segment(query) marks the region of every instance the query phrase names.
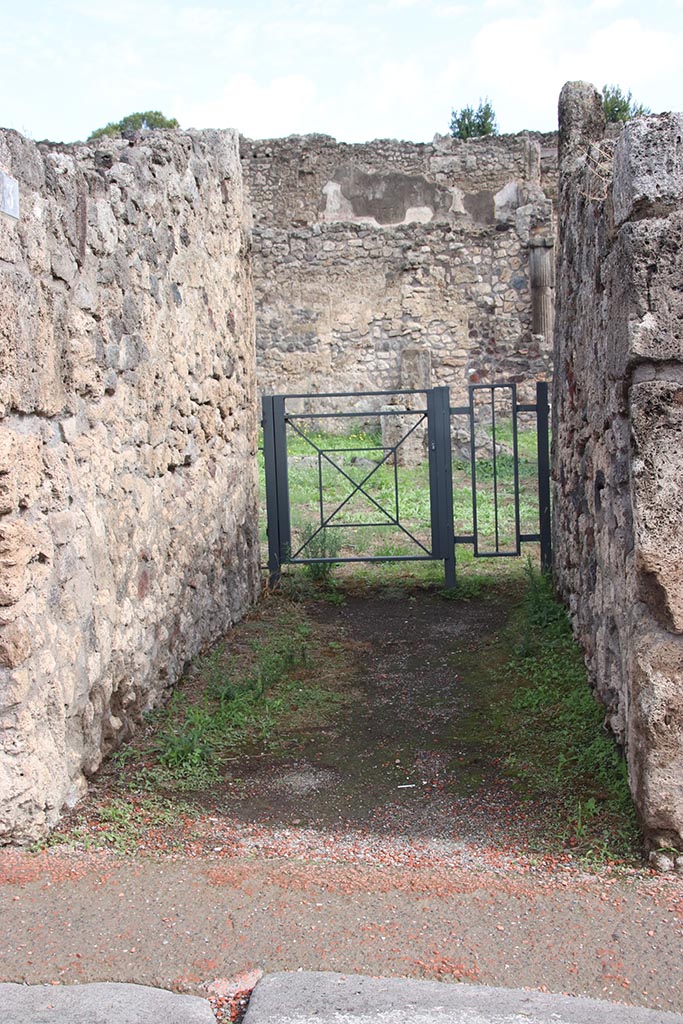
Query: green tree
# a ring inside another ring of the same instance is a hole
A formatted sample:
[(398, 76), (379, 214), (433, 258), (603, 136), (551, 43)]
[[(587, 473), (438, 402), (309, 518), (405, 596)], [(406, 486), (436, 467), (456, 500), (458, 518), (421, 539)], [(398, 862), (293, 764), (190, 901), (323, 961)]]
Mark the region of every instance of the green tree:
[(484, 101), (480, 100), (477, 110), (470, 106), (466, 106), (457, 112), (453, 110), (451, 116), (450, 131), (453, 138), (466, 139), (474, 137), (480, 137), (498, 134), (495, 112), (487, 97)]
[(650, 109), (634, 101), (630, 89), (625, 95), (619, 86), (613, 85), (604, 85), (602, 89), (603, 105), (606, 121), (610, 123), (625, 122), (633, 118), (651, 113)]
[(142, 129), (175, 129), (179, 127), (179, 122), (174, 118), (168, 118), (160, 111), (135, 112), (126, 116), (118, 122), (110, 122), (105, 127), (97, 129), (90, 134), (88, 141), (104, 136), (112, 136), (120, 134), (125, 131), (138, 131)]

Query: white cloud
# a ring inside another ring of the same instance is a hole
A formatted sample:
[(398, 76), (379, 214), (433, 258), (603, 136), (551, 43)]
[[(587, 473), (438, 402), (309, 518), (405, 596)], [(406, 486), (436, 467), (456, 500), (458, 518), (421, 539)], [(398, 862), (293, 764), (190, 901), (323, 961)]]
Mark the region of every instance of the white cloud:
[(315, 108), (316, 88), (311, 79), (300, 73), (275, 77), (266, 83), (260, 83), (248, 74), (238, 73), (231, 76), (220, 95), (205, 102), (184, 105), (180, 99), (177, 106), (177, 115), (183, 126), (202, 128), (221, 128), (234, 127), (252, 138), (266, 138), (289, 134), (311, 131), (310, 125), (315, 119)]
[(638, 83), (645, 83), (651, 78), (660, 78), (679, 68), (683, 33), (645, 28), (635, 17), (616, 21), (590, 35), (586, 41), (585, 49), (581, 56), (583, 64), (595, 74), (601, 68), (604, 81), (617, 81), (625, 87), (631, 87)]
[[(552, 52), (550, 17), (543, 14), (535, 18), (502, 18), (490, 22), (475, 35), (467, 51), (450, 60), (441, 76), (441, 88), (456, 110), (466, 105), (475, 105), (487, 95), (497, 114), (500, 130), (515, 131), (525, 127), (553, 128), (558, 90), (555, 81), (555, 56)], [(524, 110), (524, 124), (515, 115), (517, 110)]]
[(386, 135), (424, 140), (446, 130), (451, 110), (490, 97), (503, 131), (555, 128), (557, 96), (566, 79), (585, 78), (597, 85), (617, 84), (654, 109), (683, 107), (683, 0), (575, 0), (368, 0), (215, 0), (68, 0), (31, 2), (8, 9), (0, 39), (0, 85), (7, 122), (41, 135), (70, 139), (136, 109), (160, 109), (189, 126), (235, 126), (255, 137), (319, 130), (350, 142)]
[(288, 44), (290, 58), (298, 59), (307, 47), (330, 46), (340, 47), (341, 46), (354, 48), (359, 35), (352, 25), (345, 24), (343, 20), (337, 21), (325, 19), (307, 19), (302, 21), (286, 19), (276, 19), (267, 22), (260, 30), (262, 41), (267, 44), (281, 46)]
[(363, 85), (367, 98), (370, 99), (374, 108), (381, 111), (393, 108), (398, 104), (405, 105), (419, 104), (426, 88), (425, 73), (421, 64), (416, 59), (384, 61)]
[(477, 102), (479, 97), (488, 95), (496, 111), (501, 131), (518, 131), (524, 128), (548, 130), (556, 126), (556, 105), (560, 89), (566, 81), (581, 79), (593, 82), (599, 88), (606, 83), (620, 84), (625, 90), (631, 89), (636, 99), (655, 109), (676, 105), (670, 91), (677, 86), (680, 99), (680, 54), (683, 49), (683, 32), (644, 27), (640, 19), (633, 17), (605, 21), (604, 15), (591, 21), (588, 8), (582, 13), (548, 2), (536, 16), (499, 18), (484, 25), (474, 37), (467, 53), (451, 60), (442, 75), (443, 86), (456, 107)]
[(144, 5), (134, 0), (119, 0), (115, 2), (94, 0), (84, 3), (80, 0), (73, 0), (68, 9), (75, 15), (79, 33), (90, 32), (91, 38), (114, 45), (120, 40), (146, 54), (149, 61), (155, 55), (168, 57), (185, 53), (196, 59), (210, 60), (218, 56), (218, 47), (227, 48), (231, 53), (244, 46), (254, 38), (257, 27), (254, 19), (227, 7), (198, 4), (180, 5), (172, 0), (145, 0)]
[(180, 9), (174, 17), (175, 26), (181, 32), (193, 35), (208, 36), (225, 31), (226, 27), (233, 29), (237, 27), (237, 20), (224, 9), (208, 6), (191, 5)]
[(439, 3), (434, 6), (433, 11), (434, 16), (438, 18), (449, 19), (459, 19), (468, 13), (468, 6), (461, 4), (445, 4)]
[(423, 116), (427, 85), (427, 77), (419, 61), (410, 59), (371, 62), (363, 68), (363, 73), (350, 78), (345, 82), (335, 110), (334, 122), (320, 120), (317, 130), (329, 133), (341, 140), (349, 142), (360, 141), (380, 137), (411, 137), (411, 124), (416, 131), (416, 115)]
[(484, 0), (483, 7), (485, 11), (508, 11), (519, 10), (519, 3), (515, 0)]
[(614, 11), (624, 6), (624, 0), (592, 0), (589, 9), (589, 14), (598, 13), (605, 11)]
[(308, 19), (314, 17), (329, 17), (339, 13), (344, 14), (348, 12), (349, 0), (286, 0), (274, 5), (281, 16), (285, 15), (288, 19), (296, 20), (297, 18)]

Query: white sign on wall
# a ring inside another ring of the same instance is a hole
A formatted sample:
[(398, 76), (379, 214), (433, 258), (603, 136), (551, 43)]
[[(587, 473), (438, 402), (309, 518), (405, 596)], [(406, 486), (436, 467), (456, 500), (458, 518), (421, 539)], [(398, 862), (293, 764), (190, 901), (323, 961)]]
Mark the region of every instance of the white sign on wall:
[(19, 219), (20, 215), (19, 204), (19, 184), (17, 180), (4, 171), (0, 170), (0, 214), (12, 219)]

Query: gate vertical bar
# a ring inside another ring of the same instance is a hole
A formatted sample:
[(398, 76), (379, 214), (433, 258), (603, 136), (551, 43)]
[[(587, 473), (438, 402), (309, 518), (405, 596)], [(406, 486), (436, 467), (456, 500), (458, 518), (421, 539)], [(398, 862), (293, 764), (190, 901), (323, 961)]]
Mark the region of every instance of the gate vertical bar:
[(515, 547), (517, 556), (521, 555), (521, 523), (520, 500), (519, 459), (518, 426), (518, 408), (516, 383), (510, 384), (511, 390), (512, 424), (513, 459), (514, 512), (515, 516)]
[(491, 418), (492, 434), (492, 449), (493, 486), (494, 508), (494, 516), (495, 550), (497, 555), (500, 551), (499, 507), (498, 492), (497, 442), (496, 435), (496, 430), (495, 387), (491, 385), (490, 392)]
[(550, 573), (552, 568), (551, 516), (550, 501), (550, 470), (548, 382), (536, 382), (536, 410), (537, 432), (539, 518), (541, 569), (543, 573)]
[(265, 394), (262, 398), (262, 414), (266, 497), (269, 582), (271, 587), (275, 584), (279, 576), (280, 558), (278, 519), (278, 506), (277, 479), (275, 457), (274, 426), (273, 397)]
[(274, 585), (280, 577), (281, 565), (288, 560), (291, 543), (291, 534), (289, 518), (289, 495), (288, 488), (286, 430), (284, 398), (280, 396), (263, 396), (262, 403), (264, 438), (264, 454), (267, 510), (267, 526), (269, 557), (268, 562), (270, 587)]
[(285, 397), (280, 395), (273, 396), (275, 465), (277, 480), (277, 495), (279, 550), (280, 564), (288, 562), (291, 556), (291, 537), (287, 447)]
[(455, 547), (454, 538), (451, 441), (450, 424), (450, 393), (448, 387), (438, 387), (427, 392), (429, 454), (430, 462), (430, 482), (432, 521), (432, 553), (444, 560), (445, 586), (451, 589), (456, 583)]
[(427, 403), (428, 456), (429, 466), (430, 523), (431, 531), (431, 548), (433, 557), (440, 559), (444, 556), (442, 545), (441, 506), (439, 500), (437, 445), (436, 434), (436, 417), (434, 405), (434, 390), (428, 390), (426, 395)]
[(469, 387), (469, 413), (470, 435), (470, 453), (471, 475), (472, 504), (473, 542), (475, 558), (478, 554), (478, 522), (476, 466), (476, 442), (475, 429), (476, 425), (475, 412), (475, 403), (474, 399), (475, 389), (471, 384)]

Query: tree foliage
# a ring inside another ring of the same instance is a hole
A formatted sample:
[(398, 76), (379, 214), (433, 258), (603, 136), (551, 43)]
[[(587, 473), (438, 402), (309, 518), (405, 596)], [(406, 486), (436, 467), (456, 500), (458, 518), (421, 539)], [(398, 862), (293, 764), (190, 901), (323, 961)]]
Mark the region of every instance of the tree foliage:
[(483, 102), (480, 98), (477, 110), (470, 106), (466, 106), (458, 111), (453, 110), (451, 115), (450, 130), (452, 137), (462, 139), (468, 139), (474, 137), (480, 137), (498, 134), (495, 112), (487, 97)]
[(630, 89), (625, 95), (618, 85), (604, 85), (602, 89), (603, 107), (607, 123), (617, 123), (629, 121), (633, 118), (651, 113), (650, 109), (641, 104), (634, 101)]
[(112, 136), (120, 134), (125, 131), (138, 131), (144, 129), (174, 129), (179, 127), (179, 122), (174, 118), (168, 118), (160, 111), (133, 112), (117, 122), (110, 122), (106, 126), (93, 131), (88, 138), (89, 141), (105, 136)]

